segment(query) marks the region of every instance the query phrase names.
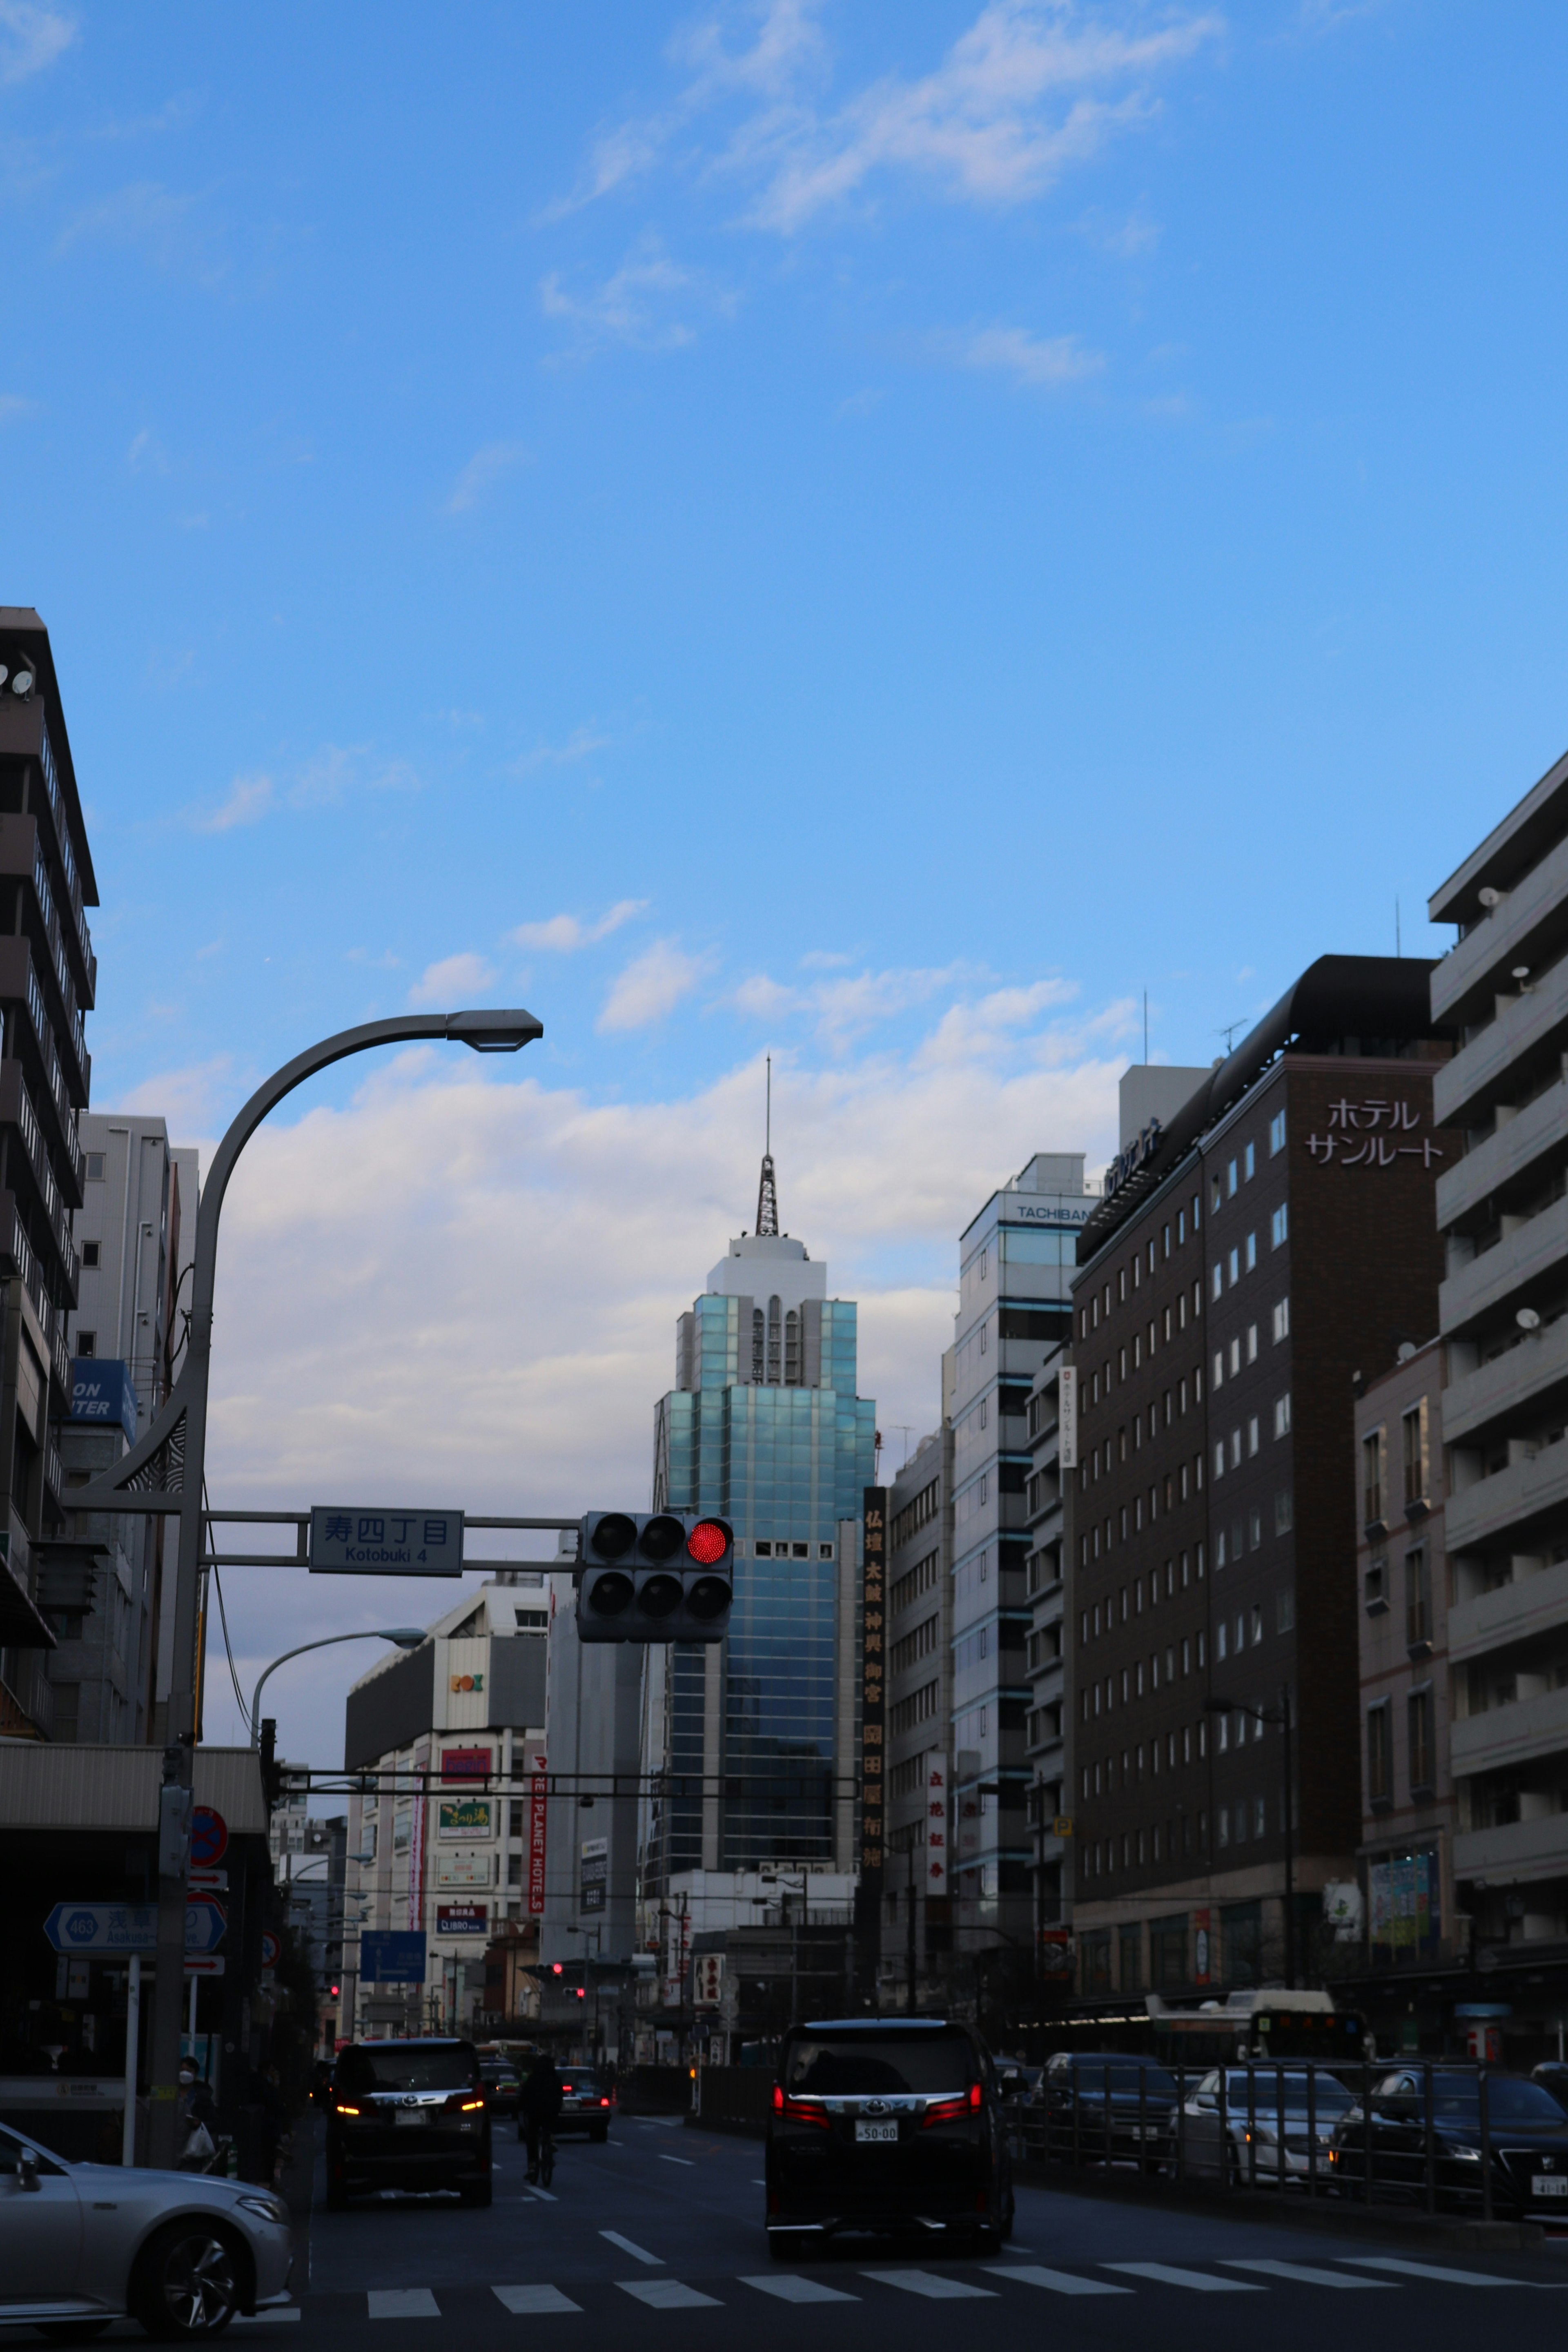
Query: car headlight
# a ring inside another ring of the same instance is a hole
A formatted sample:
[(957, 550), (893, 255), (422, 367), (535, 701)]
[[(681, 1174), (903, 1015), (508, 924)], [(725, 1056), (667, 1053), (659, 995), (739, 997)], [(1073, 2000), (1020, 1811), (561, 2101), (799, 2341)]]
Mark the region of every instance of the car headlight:
[(1468, 2145), (1454, 2143), (1439, 2143), (1441, 2151), (1445, 2156), (1461, 2160), (1480, 2162), (1480, 2150)]
[(237, 2206), (275, 2224), (288, 2223), (289, 2212), (287, 2208), (279, 2200), (261, 2195), (244, 2195), (237, 2200)]

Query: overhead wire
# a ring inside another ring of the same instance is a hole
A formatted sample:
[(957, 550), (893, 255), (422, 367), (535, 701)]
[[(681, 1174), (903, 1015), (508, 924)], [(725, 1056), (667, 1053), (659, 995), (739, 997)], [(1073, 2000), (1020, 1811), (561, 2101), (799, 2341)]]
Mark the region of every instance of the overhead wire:
[[(243, 1732), (248, 1733), (250, 1714), (240, 1685), (226, 1621), (226, 1614), (218, 1571), (216, 1565), (210, 1571), (217, 1601), (226, 1654)], [(212, 1542), (211, 1530), (210, 1495), (204, 1472), (202, 1491), (205, 1531), (208, 1544)]]

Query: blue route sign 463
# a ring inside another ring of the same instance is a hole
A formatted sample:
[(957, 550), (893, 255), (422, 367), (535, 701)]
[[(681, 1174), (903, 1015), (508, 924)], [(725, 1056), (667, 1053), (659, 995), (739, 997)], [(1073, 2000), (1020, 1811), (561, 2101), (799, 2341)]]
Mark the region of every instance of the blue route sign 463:
[[(157, 1906), (63, 1902), (56, 1906), (44, 1923), (44, 1932), (57, 1952), (108, 1956), (155, 1952), (157, 1942)], [(207, 1895), (197, 1895), (186, 1902), (185, 1952), (203, 1955), (214, 1952), (226, 1931), (226, 1916), (221, 1904)]]

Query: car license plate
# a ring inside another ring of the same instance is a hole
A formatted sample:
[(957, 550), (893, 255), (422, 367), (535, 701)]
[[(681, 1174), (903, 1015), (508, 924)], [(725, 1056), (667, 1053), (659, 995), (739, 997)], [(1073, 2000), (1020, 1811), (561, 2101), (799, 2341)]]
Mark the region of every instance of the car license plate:
[(1568, 2200), (1568, 2175), (1555, 2177), (1537, 2175), (1533, 2183), (1535, 2197)]
[(426, 2109), (400, 2110), (395, 2114), (395, 2123), (398, 2127), (422, 2127), (426, 2124), (431, 2111)]
[(896, 2121), (880, 2122), (857, 2121), (855, 2137), (858, 2144), (875, 2143), (879, 2144), (896, 2143), (899, 2136), (899, 2128)]

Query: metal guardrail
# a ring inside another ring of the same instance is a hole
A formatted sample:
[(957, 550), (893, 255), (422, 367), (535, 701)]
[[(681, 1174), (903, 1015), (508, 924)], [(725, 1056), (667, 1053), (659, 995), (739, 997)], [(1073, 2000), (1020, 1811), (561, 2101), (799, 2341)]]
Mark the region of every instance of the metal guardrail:
[[(1300, 2059), (1237, 2061), (1194, 2069), (1127, 2057), (1079, 2063), (1048, 2095), (1047, 2085), (1019, 2108), (1021, 2155), (1065, 2170), (1124, 2168), (1174, 2188), (1205, 2182), (1226, 2194), (1247, 2189), (1342, 2200), (1354, 2207), (1394, 2206), (1494, 2219), (1497, 2203), (1542, 2219), (1536, 2173), (1563, 2178), (1563, 2160), (1509, 2147), (1510, 2125), (1491, 2122), (1491, 2077), (1484, 2064), (1462, 2060), (1385, 2060), (1362, 2064)], [(1415, 2076), (1421, 2087), (1415, 2101), (1373, 2098), (1374, 2087), (1394, 2072)], [(1447, 2130), (1436, 2110), (1451, 2097), (1455, 2080), (1475, 2086)], [(1200, 2085), (1213, 2078), (1215, 2090), (1198, 2105)], [(1500, 2155), (1520, 2159), (1511, 2172)]]

